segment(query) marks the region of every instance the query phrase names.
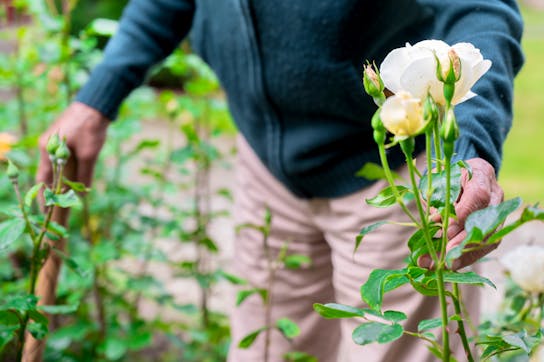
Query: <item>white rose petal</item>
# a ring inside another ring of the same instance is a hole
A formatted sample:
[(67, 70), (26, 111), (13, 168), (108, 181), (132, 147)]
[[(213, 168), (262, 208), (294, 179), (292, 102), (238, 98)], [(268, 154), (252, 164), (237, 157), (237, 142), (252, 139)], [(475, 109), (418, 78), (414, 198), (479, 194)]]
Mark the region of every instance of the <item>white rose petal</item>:
[(479, 49), (468, 43), (458, 43), (450, 47), (447, 43), (439, 40), (425, 40), (412, 45), (408, 44), (404, 47), (392, 50), (386, 57), (380, 67), (380, 73), (386, 87), (395, 94), (402, 90), (408, 91), (415, 97), (424, 99), (429, 92), (437, 103), (445, 105), (445, 99), (443, 93), (443, 85), (436, 77), (436, 58), (438, 58), (444, 70), (449, 68), (449, 58), (448, 53), (452, 48), (457, 54), (461, 62), (461, 77), (456, 84), (454, 97), (451, 104), (457, 104), (476, 96), (470, 90), (479, 78), (488, 71), (491, 65), (491, 61), (484, 59)]
[(539, 246), (532, 246), (526, 245), (517, 248), (503, 256), (500, 260), (503, 265), (508, 269), (514, 282), (527, 292), (540, 293), (544, 292), (544, 248)]
[(399, 91), (393, 96), (387, 98), (382, 107), (380, 114), (381, 119), (384, 126), (391, 133), (400, 138), (406, 138), (418, 134), (424, 126), (422, 103), (420, 99), (413, 97), (410, 93), (403, 91)]

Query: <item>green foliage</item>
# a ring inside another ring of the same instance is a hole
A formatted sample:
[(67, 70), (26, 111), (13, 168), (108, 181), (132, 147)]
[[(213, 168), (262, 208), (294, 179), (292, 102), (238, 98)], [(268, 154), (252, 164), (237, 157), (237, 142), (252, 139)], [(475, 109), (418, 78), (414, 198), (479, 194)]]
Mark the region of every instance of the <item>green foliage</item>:
[[(14, 90), (15, 96), (0, 104), (2, 128), (19, 138), (8, 155), (19, 168), (18, 182), (23, 193), (22, 203), (27, 217), (17, 210), (18, 201), (8, 178), (0, 172), (0, 300), (3, 306), (15, 303), (10, 297), (25, 295), (33, 263), (43, 262), (48, 255), (57, 255), (63, 262), (57, 290), (57, 306), (42, 306), (18, 304), (20, 309), (0, 310), (0, 359), (15, 359), (14, 351), (19, 344), (20, 317), (29, 314), (28, 330), (37, 337), (48, 337), (44, 360), (141, 360), (140, 352), (152, 353), (160, 360), (182, 354), (185, 361), (220, 361), (225, 359), (230, 333), (226, 316), (210, 309), (208, 302), (185, 300), (180, 303), (153, 274), (154, 264), (160, 263), (175, 270), (175, 275), (195, 281), (207, 296), (219, 282), (236, 282), (236, 278), (215, 268), (214, 256), (221, 244), (208, 233), (208, 226), (214, 219), (228, 214), (228, 210), (211, 210), (204, 207), (214, 195), (229, 196), (229, 190), (208, 188), (209, 178), (206, 173), (213, 165), (226, 166), (222, 152), (214, 145), (217, 137), (234, 130), (223, 95), (216, 78), (200, 59), (180, 49), (163, 66), (182, 64), (177, 73), (185, 86), (178, 85), (177, 90), (156, 92), (146, 88), (135, 91), (120, 109), (119, 117), (108, 129), (108, 140), (97, 164), (92, 190), (80, 183), (62, 179), (62, 192), (41, 184), (33, 185), (38, 159), (38, 137), (71, 101), (73, 96), (88, 77), (89, 70), (99, 61), (104, 37), (115, 32), (116, 22), (97, 19), (80, 32), (69, 20), (78, 19), (85, 6), (77, 6), (72, 18), (58, 7), (55, 12), (43, 1), (21, 1), (23, 10), (29, 12), (33, 21), (5, 34), (16, 43), (17, 52), (0, 54), (0, 87)], [(46, 207), (73, 207), (69, 225), (57, 225), (41, 213), (37, 202), (42, 191)], [(143, 131), (142, 119), (163, 119), (168, 128), (166, 140), (151, 139)], [(158, 239), (167, 240), (171, 247), (187, 250), (184, 254), (200, 253), (198, 261), (173, 260), (155, 244)], [(46, 244), (33, 256), (29, 233), (41, 234), (43, 230), (44, 236), (55, 242), (67, 237), (67, 251)], [(173, 310), (183, 314), (183, 322), (168, 319), (160, 313), (150, 318), (141, 314), (143, 303), (156, 305), (162, 310)], [(191, 192), (196, 188), (209, 189), (198, 203), (188, 197), (185, 202), (174, 202), (171, 195)], [(60, 315), (54, 318), (61, 323), (55, 330), (48, 331), (41, 312)], [(199, 184), (195, 182), (197, 170), (201, 170)], [(134, 170), (142, 174), (135, 183)], [(121, 266), (128, 261), (134, 266), (130, 268)], [(183, 139), (185, 144), (179, 145), (176, 139)]]
[(383, 344), (395, 341), (403, 335), (403, 327), (399, 324), (388, 324), (377, 322), (367, 322), (369, 323), (364, 323), (359, 326), (353, 331), (352, 338), (355, 343), (359, 345), (364, 345), (375, 342)]

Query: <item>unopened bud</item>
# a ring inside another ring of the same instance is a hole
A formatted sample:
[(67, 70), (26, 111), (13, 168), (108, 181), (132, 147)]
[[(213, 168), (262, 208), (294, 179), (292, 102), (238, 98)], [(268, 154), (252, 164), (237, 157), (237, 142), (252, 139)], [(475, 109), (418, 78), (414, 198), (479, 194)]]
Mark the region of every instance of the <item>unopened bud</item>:
[(13, 180), (17, 179), (19, 175), (19, 171), (17, 167), (12, 161), (8, 159), (8, 166), (6, 172), (7, 176), (12, 180)]
[(439, 117), (439, 111), (438, 107), (436, 103), (430, 94), (426, 97), (426, 98), (423, 105), (423, 116), (425, 124), (424, 128), (422, 132), (437, 121)]
[(453, 144), (459, 136), (459, 130), (458, 126), (454, 112), (451, 107), (446, 114), (440, 130), (440, 135), (442, 139), (445, 143), (449, 143)]
[(49, 137), (46, 147), (46, 151), (47, 151), (49, 155), (55, 155), (56, 152), (61, 142), (59, 135), (56, 133)]
[(378, 109), (374, 114), (371, 121), (372, 128), (375, 130), (386, 131), (380, 116), (380, 109)]
[(364, 66), (363, 80), (364, 88), (367, 94), (374, 98), (380, 98), (384, 97), (383, 92), (385, 87), (383, 82), (375, 65), (368, 64)]
[(447, 59), (439, 59), (435, 52), (435, 57), (437, 65), (436, 73), (437, 79), (446, 84), (453, 84), (457, 82), (461, 77), (461, 62), (459, 56), (453, 48), (450, 48), (447, 55)]
[(61, 142), (57, 149), (55, 153), (55, 157), (57, 161), (57, 162), (64, 163), (67, 161), (70, 156), (70, 151), (66, 144), (66, 142)]
[(448, 82), (456, 82), (460, 80), (461, 76), (461, 61), (459, 56), (453, 48), (450, 48), (448, 55), (450, 62), (450, 69), (448, 75)]

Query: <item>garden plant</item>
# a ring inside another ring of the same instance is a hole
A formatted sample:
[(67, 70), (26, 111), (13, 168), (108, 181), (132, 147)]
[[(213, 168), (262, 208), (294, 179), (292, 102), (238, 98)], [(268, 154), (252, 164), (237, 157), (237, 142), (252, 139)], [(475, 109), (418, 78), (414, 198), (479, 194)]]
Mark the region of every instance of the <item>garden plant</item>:
[[(544, 210), (531, 206), (525, 208), (519, 219), (503, 227), (506, 218), (521, 205), (521, 199), (517, 198), (493, 204), (468, 216), (465, 223), (466, 236), (455, 245), (448, 244), (448, 227), (456, 218), (455, 204), (462, 190), (462, 177), (472, 177), (471, 160), (456, 160), (455, 145), (460, 133), (454, 109), (456, 105), (475, 96), (469, 89), (492, 66), (471, 43), (459, 43), (452, 46), (438, 40), (428, 40), (391, 51), (378, 69), (375, 65), (367, 65), (364, 74), (365, 89), (379, 107), (372, 120), (375, 141), (380, 153), (381, 165), (366, 165), (360, 174), (370, 178), (386, 178), (390, 185), (366, 203), (378, 207), (391, 207), (397, 204), (406, 214), (410, 221), (402, 223), (387, 219), (364, 227), (357, 238), (354, 250), (364, 246), (364, 236), (386, 223), (396, 223), (416, 230), (407, 242), (409, 253), (406, 267), (395, 270), (374, 270), (361, 288), (361, 296), (370, 308), (364, 309), (334, 303), (314, 305), (315, 310), (326, 318), (346, 318), (359, 317), (367, 320), (353, 331), (353, 342), (362, 345), (375, 342), (388, 343), (396, 340), (405, 334), (422, 339), (437, 358), (443, 361), (464, 360), (473, 361), (509, 350), (524, 348), (530, 353), (532, 348), (521, 347), (523, 336), (531, 339), (530, 347), (538, 345), (542, 338), (541, 328), (536, 328), (533, 333), (471, 336), (466, 332), (471, 317), (465, 313), (459, 284), (494, 286), (492, 281), (471, 271), (459, 270), (458, 258), (465, 253), (477, 253), (495, 248), (503, 237), (526, 222), (534, 220), (544, 220)], [(402, 311), (381, 310), (385, 294), (407, 284), (423, 295), (437, 297), (442, 315), (434, 319), (420, 321), (417, 331), (405, 330), (400, 322), (408, 318)], [(410, 177), (403, 185), (389, 167), (386, 148), (400, 146), (405, 155)], [(464, 348), (465, 356), (453, 356), (450, 348), (451, 323), (455, 323)], [(425, 172), (420, 172), (414, 163), (415, 142), (425, 142)], [(394, 94), (387, 98), (384, 92), (386, 88)], [(415, 203), (416, 211), (409, 209), (409, 203)], [(440, 337), (432, 330), (440, 327)], [(454, 307), (451, 312), (447, 307), (450, 302)]]

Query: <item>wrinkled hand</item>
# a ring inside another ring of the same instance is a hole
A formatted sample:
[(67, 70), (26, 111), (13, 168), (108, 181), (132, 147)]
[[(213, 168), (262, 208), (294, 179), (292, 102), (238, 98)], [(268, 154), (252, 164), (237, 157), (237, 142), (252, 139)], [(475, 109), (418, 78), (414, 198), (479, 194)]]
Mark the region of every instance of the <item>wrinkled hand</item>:
[(39, 144), (41, 157), (37, 173), (37, 181), (49, 184), (52, 182), (53, 173), (46, 147), (49, 137), (57, 132), (61, 138), (65, 138), (68, 146), (72, 153), (69, 161), (67, 167), (73, 170), (76, 180), (90, 187), (95, 164), (106, 137), (107, 128), (109, 124), (109, 120), (100, 113), (92, 108), (82, 103), (73, 102), (65, 111), (40, 137)]
[[(461, 183), (462, 189), (461, 194), (455, 205), (457, 220), (451, 218), (448, 230), (448, 241), (446, 251), (447, 252), (460, 244), (466, 236), (464, 225), (467, 218), (472, 212), (479, 210), (491, 205), (497, 205), (503, 201), (504, 194), (502, 189), (498, 184), (495, 175), (495, 170), (488, 162), (480, 158), (474, 158), (466, 161), (472, 167), (472, 178), (469, 179), (468, 172), (464, 169), (462, 170)], [(464, 253), (461, 257), (453, 262), (452, 269), (456, 270), (472, 264), (496, 248), (499, 244), (494, 244), (480, 249)], [(432, 262), (430, 256), (426, 255), (420, 258), (419, 263), (421, 267), (432, 267)]]

